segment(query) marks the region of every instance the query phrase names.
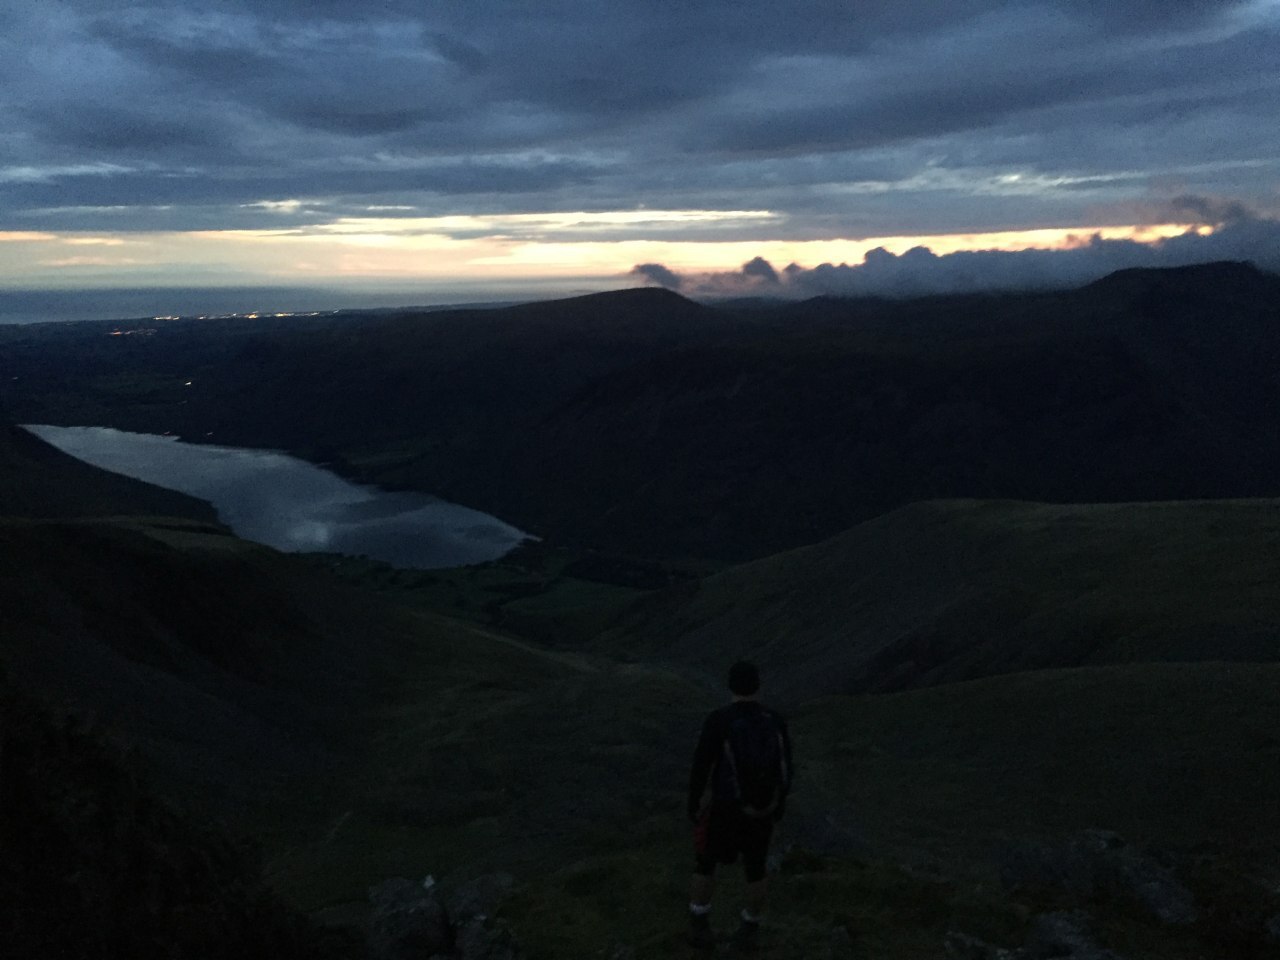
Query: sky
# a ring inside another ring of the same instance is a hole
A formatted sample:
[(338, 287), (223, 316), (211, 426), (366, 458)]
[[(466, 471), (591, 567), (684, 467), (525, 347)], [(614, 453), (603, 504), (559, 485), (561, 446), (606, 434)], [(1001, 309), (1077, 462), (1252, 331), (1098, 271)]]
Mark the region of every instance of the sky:
[(1280, 0), (967, 0), (637, 1), (561, 0), (213, 0), (199, 5), (175, 0), (42, 0), (0, 6), (0, 315), (47, 311), (87, 292), (162, 311), (206, 288), (270, 290), (280, 305), (341, 291), (350, 302), (500, 300), (656, 283), (697, 294), (925, 291), (1083, 282), (1114, 267), (1239, 257), (1280, 268)]

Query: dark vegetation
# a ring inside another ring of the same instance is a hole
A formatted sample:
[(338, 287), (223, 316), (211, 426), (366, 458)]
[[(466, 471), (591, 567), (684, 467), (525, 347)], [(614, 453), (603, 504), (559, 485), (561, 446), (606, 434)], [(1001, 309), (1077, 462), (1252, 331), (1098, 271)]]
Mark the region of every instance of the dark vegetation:
[(142, 764), (78, 721), (53, 717), (0, 680), (0, 859), (0, 932), (6, 957), (125, 957), (159, 960), (182, 958), (332, 958), (356, 956), (359, 940), (352, 934), (317, 928), (300, 913), (284, 905), (265, 883), (253, 849), (233, 841), (208, 821), (179, 812), (150, 785)]
[(893, 511), (821, 543), (735, 567), (691, 584), (675, 586), (637, 603), (594, 642), (603, 649), (685, 662), (707, 671), (744, 652), (768, 670), (774, 695), (798, 702), (826, 693), (885, 692), (1031, 670), (1127, 663), (1224, 661), (1265, 664), (1280, 661), (1280, 500), (1234, 500), (1105, 505), (1051, 505), (996, 501), (926, 502)]
[[(655, 290), (496, 310), (332, 318), (149, 323), (0, 328), (0, 397), (18, 422), (92, 423), (292, 450), (359, 478), (441, 493), (547, 536), (493, 563), (449, 571), (404, 571), (352, 557), (288, 557), (234, 538), (196, 502), (94, 470), (5, 425), (0, 448), (0, 952), (5, 956), (343, 956), (359, 953), (370, 885), (433, 873), (448, 892), (493, 869), (517, 877), (494, 916), (537, 958), (687, 956), (678, 936), (688, 856), (681, 813), (684, 769), (701, 714), (720, 700), (723, 664), (745, 652), (759, 661), (791, 718), (802, 774), (784, 826), (767, 948), (777, 958), (938, 958), (947, 939), (978, 957), (1028, 944), (1049, 957), (1045, 930), (1067, 922), (1128, 960), (1267, 956), (1280, 932), (1278, 807), (1280, 652), (1280, 435), (1275, 431), (1278, 281), (1243, 265), (1125, 272), (1079, 291), (1043, 295), (810, 303), (713, 310)], [(1175, 922), (1152, 913), (1151, 888), (1195, 907)], [(722, 925), (740, 888), (727, 877)]]
[(0, 409), (0, 502), (3, 506), (3, 515), (38, 518), (125, 515), (147, 515), (185, 517), (212, 522), (216, 518), (213, 509), (206, 503), (173, 491), (149, 485), (130, 478), (97, 470), (65, 454), (29, 433), (3, 421)]

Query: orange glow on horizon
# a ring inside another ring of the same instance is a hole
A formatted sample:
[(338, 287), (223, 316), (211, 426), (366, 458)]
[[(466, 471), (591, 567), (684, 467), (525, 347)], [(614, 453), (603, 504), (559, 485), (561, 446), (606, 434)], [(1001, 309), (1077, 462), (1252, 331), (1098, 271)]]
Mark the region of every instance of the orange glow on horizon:
[[(0, 286), (44, 281), (56, 286), (170, 282), (194, 269), (219, 274), (225, 282), (314, 283), (319, 278), (441, 282), (573, 278), (605, 281), (625, 277), (638, 263), (660, 263), (682, 274), (733, 271), (757, 256), (780, 268), (793, 263), (809, 268), (825, 263), (859, 264), (871, 250), (881, 248), (898, 255), (922, 246), (938, 255), (977, 250), (1070, 249), (1101, 239), (1157, 242), (1193, 231), (1205, 236), (1213, 228), (1194, 224), (1116, 225), (928, 235), (905, 235), (796, 241), (765, 238), (779, 218), (767, 211), (626, 211), (611, 213), (559, 213), (430, 218), (363, 218), (281, 229), (139, 233), (0, 231), (9, 244), (0, 274)], [(656, 239), (643, 236), (646, 231), (686, 228), (701, 239)], [(765, 235), (758, 239), (714, 239), (729, 229), (740, 234), (748, 230)], [(68, 247), (93, 248), (93, 256), (68, 256)]]

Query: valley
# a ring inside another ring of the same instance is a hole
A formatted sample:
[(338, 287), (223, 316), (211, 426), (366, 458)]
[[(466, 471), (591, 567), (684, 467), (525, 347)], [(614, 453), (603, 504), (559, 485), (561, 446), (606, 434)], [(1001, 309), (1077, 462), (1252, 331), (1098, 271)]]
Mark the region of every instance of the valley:
[[(317, 955), (358, 956), (371, 887), (391, 877), (435, 877), (447, 893), (497, 871), (513, 877), (492, 918), (531, 959), (586, 956), (687, 957), (679, 935), (689, 860), (683, 806), (689, 759), (702, 716), (724, 700), (723, 668), (742, 655), (760, 663), (767, 697), (790, 717), (798, 764), (796, 792), (780, 834), (769, 956), (935, 958), (955, 932), (1014, 949), (1054, 910), (1086, 910), (1098, 941), (1125, 958), (1263, 957), (1277, 915), (1280, 763), (1280, 436), (1275, 429), (1280, 280), (1242, 264), (1128, 273), (1064, 293), (710, 308), (652, 289), (485, 311), (162, 323), (151, 337), (112, 337), (105, 322), (0, 329), (6, 421), (93, 424), (286, 450), (360, 481), (439, 495), (500, 516), (543, 539), (483, 564), (422, 572), (334, 554), (289, 555), (234, 537), (201, 502), (89, 467), (10, 426), (0, 439), (0, 656), (6, 705), (80, 729), (176, 813), (261, 852), (228, 886), (257, 871), (287, 940)], [(1099, 829), (1123, 836), (1125, 856), (1185, 889), (1197, 908), (1187, 922), (1159, 919), (1134, 889), (1007, 882), (1011, 864), (1039, 860)], [(72, 805), (111, 806), (114, 778), (65, 774)], [(12, 872), (3, 889), (27, 897)]]

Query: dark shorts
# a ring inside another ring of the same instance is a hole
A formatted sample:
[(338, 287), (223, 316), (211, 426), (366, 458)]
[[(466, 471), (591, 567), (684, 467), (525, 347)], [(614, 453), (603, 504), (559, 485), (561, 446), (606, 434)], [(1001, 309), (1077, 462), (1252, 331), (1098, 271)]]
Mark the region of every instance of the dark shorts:
[(697, 822), (694, 830), (695, 852), (695, 873), (706, 876), (712, 875), (718, 863), (731, 864), (741, 855), (747, 882), (757, 882), (765, 877), (767, 856), (773, 825), (772, 817), (756, 818), (748, 817), (736, 808), (714, 807)]

